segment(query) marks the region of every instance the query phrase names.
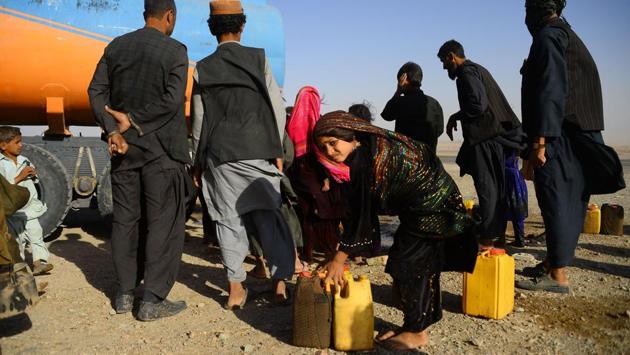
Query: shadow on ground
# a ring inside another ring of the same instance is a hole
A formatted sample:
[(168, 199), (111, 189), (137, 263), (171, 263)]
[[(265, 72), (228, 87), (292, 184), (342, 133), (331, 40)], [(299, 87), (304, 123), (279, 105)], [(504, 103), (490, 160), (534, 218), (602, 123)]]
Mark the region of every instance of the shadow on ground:
[[(0, 339), (6, 337), (10, 337), (27, 331), (32, 328), (32, 323), (29, 317), (26, 313), (22, 313), (5, 319), (0, 319)], [(0, 347), (0, 354), (1, 352), (1, 345)]]
[(580, 243), (578, 247), (602, 254), (606, 254), (611, 256), (622, 257), (630, 257), (630, 249), (621, 247), (617, 247), (590, 243)]

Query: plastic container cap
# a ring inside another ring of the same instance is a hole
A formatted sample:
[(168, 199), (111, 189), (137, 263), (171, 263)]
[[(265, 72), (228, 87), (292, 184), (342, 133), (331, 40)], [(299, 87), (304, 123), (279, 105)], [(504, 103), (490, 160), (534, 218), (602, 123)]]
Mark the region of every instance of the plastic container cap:
[(506, 254), (506, 250), (505, 249), (495, 248), (491, 248), (489, 252), (490, 255), (504, 255)]

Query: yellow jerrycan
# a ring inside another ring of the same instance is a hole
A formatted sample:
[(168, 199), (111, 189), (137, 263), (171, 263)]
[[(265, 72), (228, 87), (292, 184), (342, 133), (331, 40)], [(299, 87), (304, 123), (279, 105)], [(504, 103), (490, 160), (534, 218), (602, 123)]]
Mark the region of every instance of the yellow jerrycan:
[(468, 273), (464, 273), (463, 282), (463, 312), (468, 315), (486, 317), (484, 318), (500, 319), (504, 317), (512, 311), (514, 307), (514, 297), (515, 263), (514, 258), (506, 254), (504, 249), (492, 249), (484, 251), (478, 255), (474, 271), (472, 274)]
[(334, 302), (333, 329), (334, 349), (341, 351), (354, 351), (369, 350), (373, 348), (374, 317), (373, 304), (370, 282), (366, 275), (360, 275), (356, 281), (350, 272), (345, 272), (345, 276), (347, 283), (343, 289), (335, 291)]
[(590, 234), (599, 234), (601, 225), (601, 211), (597, 204), (589, 204), (587, 210), (584, 222), (583, 229), (583, 233)]
[(468, 214), (471, 216), (473, 215), (473, 209), (475, 204), (473, 199), (465, 199), (464, 201), (464, 205)]

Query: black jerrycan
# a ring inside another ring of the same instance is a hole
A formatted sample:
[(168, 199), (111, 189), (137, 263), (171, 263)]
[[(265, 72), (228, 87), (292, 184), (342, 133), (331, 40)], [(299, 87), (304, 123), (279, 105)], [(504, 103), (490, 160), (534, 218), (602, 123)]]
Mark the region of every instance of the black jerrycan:
[(329, 289), (322, 286), (323, 280), (317, 274), (311, 277), (310, 273), (303, 273), (298, 278), (295, 290), (295, 294), (293, 306), (293, 345), (303, 347), (325, 349), (329, 347), (331, 343), (332, 315), (332, 296)]
[(620, 236), (623, 235), (624, 217), (624, 210), (623, 206), (618, 205), (614, 204), (603, 204), (601, 211), (601, 225), (600, 234), (612, 235), (616, 235)]

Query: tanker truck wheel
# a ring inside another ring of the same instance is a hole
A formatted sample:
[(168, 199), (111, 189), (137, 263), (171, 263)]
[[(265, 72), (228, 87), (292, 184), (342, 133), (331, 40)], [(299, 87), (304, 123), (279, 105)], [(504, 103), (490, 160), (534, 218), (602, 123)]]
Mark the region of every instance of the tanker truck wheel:
[(113, 204), (111, 182), (111, 173), (110, 175), (111, 168), (110, 163), (107, 163), (102, 173), (98, 184), (97, 193), (98, 210), (104, 222), (108, 232), (111, 232), (112, 219), (113, 215)]
[(42, 227), (45, 242), (51, 241), (59, 237), (62, 231), (60, 226), (69, 210), (71, 205), (72, 197), (71, 179), (61, 161), (48, 151), (35, 145), (28, 144), (24, 144), (22, 154), (32, 162), (38, 174), (38, 182), (36, 185), (38, 192), (38, 198), (47, 205), (47, 210), (43, 215), (39, 217), (39, 221)]

